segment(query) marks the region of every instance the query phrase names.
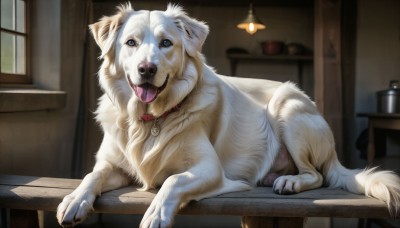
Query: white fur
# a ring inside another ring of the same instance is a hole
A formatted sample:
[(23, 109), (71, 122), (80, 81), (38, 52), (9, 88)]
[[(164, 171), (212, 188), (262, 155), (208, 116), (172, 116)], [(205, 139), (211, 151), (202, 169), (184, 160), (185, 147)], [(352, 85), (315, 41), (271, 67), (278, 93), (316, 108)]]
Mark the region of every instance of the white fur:
[[(400, 196), (399, 178), (390, 172), (370, 170), (347, 170), (337, 160), (333, 137), (329, 126), (318, 112), (313, 102), (293, 84), (253, 79), (243, 79), (218, 75), (206, 65), (201, 54), (201, 48), (208, 33), (208, 27), (203, 23), (189, 17), (178, 7), (170, 5), (166, 11), (134, 11), (129, 4), (121, 7), (116, 15), (104, 18), (91, 26), (92, 33), (102, 52), (103, 63), (99, 72), (99, 82), (105, 93), (100, 99), (96, 117), (104, 131), (104, 138), (96, 157), (97, 161), (92, 173), (88, 174), (78, 188), (64, 199), (58, 208), (57, 217), (60, 224), (73, 225), (83, 221), (91, 210), (95, 198), (102, 192), (125, 186), (134, 180), (142, 184), (144, 190), (161, 188), (142, 219), (141, 227), (170, 227), (178, 209), (192, 200), (197, 200), (228, 192), (247, 190), (254, 186), (269, 172), (273, 172), (274, 162), (284, 144), (294, 162), (288, 166), (296, 166), (298, 173), (285, 173), (274, 181), (274, 191), (281, 194), (290, 194), (320, 187), (324, 183), (329, 186), (344, 188), (352, 192), (368, 195), (385, 201), (392, 212), (398, 209)], [(155, 63), (158, 71), (151, 80), (152, 85), (159, 87), (169, 78), (165, 88), (152, 103), (144, 104), (136, 97), (128, 81), (138, 86), (144, 80), (138, 73), (137, 67), (142, 61)], [(161, 133), (155, 137), (150, 134), (150, 129), (154, 123), (141, 121), (143, 113), (149, 113), (159, 118)], [(181, 103), (180, 109), (163, 118), (159, 116)], [(170, 39), (173, 45), (167, 48), (159, 46), (163, 39)], [(134, 48), (125, 44), (128, 39), (135, 39), (137, 44)]]

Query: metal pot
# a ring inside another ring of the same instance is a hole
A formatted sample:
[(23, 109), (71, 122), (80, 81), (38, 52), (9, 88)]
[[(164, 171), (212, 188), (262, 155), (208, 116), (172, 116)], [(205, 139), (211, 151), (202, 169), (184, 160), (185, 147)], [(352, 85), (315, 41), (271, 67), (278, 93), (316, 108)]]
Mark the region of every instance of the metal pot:
[(261, 43), (263, 54), (268, 55), (276, 55), (281, 54), (283, 47), (283, 42), (271, 40), (267, 40), (267, 41)]
[(377, 111), (381, 113), (400, 113), (400, 84), (399, 80), (391, 80), (390, 83), (389, 88), (385, 90), (379, 91), (376, 93), (377, 97)]

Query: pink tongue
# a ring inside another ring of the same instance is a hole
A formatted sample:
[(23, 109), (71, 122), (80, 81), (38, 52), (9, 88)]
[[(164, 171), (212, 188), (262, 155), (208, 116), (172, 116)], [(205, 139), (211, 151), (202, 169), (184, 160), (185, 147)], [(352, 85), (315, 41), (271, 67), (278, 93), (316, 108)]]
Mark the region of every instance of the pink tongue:
[(156, 99), (157, 93), (157, 87), (153, 86), (149, 84), (142, 84), (144, 85), (137, 86), (135, 92), (137, 97), (144, 103), (149, 103)]

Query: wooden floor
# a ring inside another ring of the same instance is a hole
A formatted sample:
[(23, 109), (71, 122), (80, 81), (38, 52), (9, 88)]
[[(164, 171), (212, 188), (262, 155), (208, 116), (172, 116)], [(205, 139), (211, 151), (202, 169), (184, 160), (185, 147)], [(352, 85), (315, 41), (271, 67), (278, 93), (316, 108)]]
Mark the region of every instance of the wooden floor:
[[(361, 218), (365, 217), (378, 218), (391, 218), (384, 203), (375, 199), (349, 193), (343, 190), (323, 188), (292, 195), (278, 195), (272, 192), (272, 188), (258, 187), (251, 191), (232, 193), (191, 203), (178, 214), (199, 214), (253, 216), (282, 217), (328, 217)], [(4, 208), (34, 210), (55, 211), (62, 198), (78, 186), (80, 180), (38, 177), (0, 175), (0, 208)], [(96, 201), (94, 206), (95, 212), (102, 213), (135, 214), (143, 214), (154, 197), (156, 193), (137, 191), (136, 187), (131, 186), (102, 194)]]

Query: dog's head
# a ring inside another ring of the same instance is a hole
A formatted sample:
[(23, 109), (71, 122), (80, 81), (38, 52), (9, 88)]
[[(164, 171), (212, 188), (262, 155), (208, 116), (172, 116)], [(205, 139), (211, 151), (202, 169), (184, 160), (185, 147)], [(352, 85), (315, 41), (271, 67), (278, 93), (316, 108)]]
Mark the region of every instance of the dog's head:
[[(113, 81), (126, 93), (136, 94), (130, 98), (144, 105), (163, 107), (159, 111), (174, 105), (186, 96), (194, 88), (199, 76), (194, 72), (196, 67), (191, 66), (190, 60), (201, 58), (200, 51), (208, 33), (208, 26), (203, 23), (191, 18), (178, 6), (169, 5), (167, 11), (134, 11), (129, 4), (119, 8), (119, 12), (115, 15), (110, 17), (104, 17), (97, 23), (90, 25), (94, 38), (101, 50), (101, 58), (103, 58), (103, 68), (110, 68), (105, 70), (108, 83), (101, 83), (106, 91), (111, 89), (105, 87), (111, 86), (109, 80)], [(159, 112), (153, 106), (154, 112)], [(104, 75), (100, 75), (100, 81)]]

